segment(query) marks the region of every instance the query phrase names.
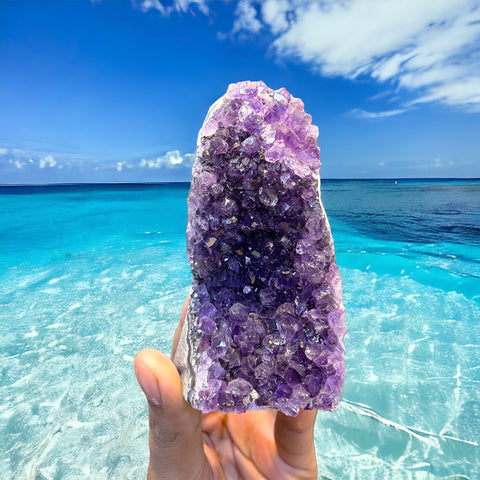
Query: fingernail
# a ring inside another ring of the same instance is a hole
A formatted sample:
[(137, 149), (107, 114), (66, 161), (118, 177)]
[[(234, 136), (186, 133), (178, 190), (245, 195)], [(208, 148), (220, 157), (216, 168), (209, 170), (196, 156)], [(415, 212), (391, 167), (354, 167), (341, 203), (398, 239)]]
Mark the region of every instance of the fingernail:
[(155, 406), (160, 407), (162, 402), (161, 401), (161, 396), (159, 387), (157, 379), (149, 369), (146, 365), (141, 362), (137, 362), (134, 366), (137, 378), (141, 388), (149, 401)]

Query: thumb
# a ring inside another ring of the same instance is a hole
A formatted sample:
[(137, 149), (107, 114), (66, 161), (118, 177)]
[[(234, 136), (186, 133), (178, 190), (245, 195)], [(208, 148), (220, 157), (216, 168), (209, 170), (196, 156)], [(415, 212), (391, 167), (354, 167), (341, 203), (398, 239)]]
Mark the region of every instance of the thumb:
[(169, 358), (161, 352), (154, 350), (143, 350), (134, 358), (134, 366), (137, 379), (149, 403), (149, 437), (150, 457), (147, 480), (176, 479), (188, 478), (201, 480), (210, 478), (210, 468), (204, 452), (201, 424), (201, 413), (190, 406), (183, 398), (181, 381), (176, 368)]

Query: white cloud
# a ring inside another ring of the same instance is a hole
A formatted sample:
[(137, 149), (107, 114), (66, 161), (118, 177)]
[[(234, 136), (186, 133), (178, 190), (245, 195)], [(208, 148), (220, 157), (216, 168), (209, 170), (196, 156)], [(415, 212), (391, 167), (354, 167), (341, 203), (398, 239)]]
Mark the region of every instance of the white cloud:
[[(387, 83), (389, 88), (411, 92), (415, 98), (402, 106), (433, 102), (460, 107), (467, 111), (480, 111), (480, 2), (476, 0), (354, 0), (347, 1), (328, 0), (240, 0), (236, 5), (232, 34), (218, 32), (217, 36), (221, 41), (236, 34), (248, 33), (255, 34), (268, 28), (274, 38), (271, 45), (278, 58), (299, 60), (312, 68), (314, 72), (327, 76), (340, 76), (350, 79), (366, 76), (380, 83)], [(208, 16), (213, 4), (205, 0), (144, 0), (140, 2), (141, 11), (155, 10), (166, 16), (176, 11), (181, 13), (198, 11)]]
[[(371, 0), (354, 0), (347, 2), (339, 2), (335, 0), (313, 1), (285, 0), (267, 0), (261, 4), (262, 20), (276, 37), (272, 45), (278, 56), (282, 58), (292, 58), (308, 64), (316, 72), (326, 76), (341, 76), (352, 79), (362, 76), (370, 77), (381, 83), (388, 82), (393, 83), (414, 93), (417, 98), (413, 103), (437, 102), (459, 106), (471, 111), (480, 111), (480, 3), (476, 0), (437, 0), (433, 1), (403, 0), (376, 1), (373, 9)], [(242, 29), (257, 33), (260, 28), (255, 9), (250, 3), (241, 1), (237, 7), (237, 17), (234, 24), (234, 31)]]
[(0, 154), (0, 162), (10, 166), (9, 171), (22, 170), (33, 172), (38, 168), (47, 171), (51, 174), (60, 170), (67, 171), (71, 173), (94, 172), (123, 172), (122, 175), (128, 170), (131, 172), (127, 175), (134, 175), (146, 168), (152, 168), (157, 169), (164, 168), (174, 170), (180, 168), (180, 172), (187, 172), (192, 165), (195, 158), (194, 153), (189, 153), (182, 155), (178, 150), (170, 151), (162, 155), (151, 158), (109, 161), (82, 157), (76, 154), (57, 152), (47, 152), (39, 150), (31, 150), (16, 148), (8, 148), (9, 156), (5, 157)]
[(8, 153), (8, 150), (5, 148), (0, 148), (0, 155), (4, 155)]
[(262, 3), (262, 7), (261, 9), (263, 21), (270, 27), (272, 33), (277, 34), (283, 32), (289, 28), (289, 22), (287, 16), (289, 11), (291, 8), (291, 3), (287, 0), (267, 0)]
[(42, 169), (46, 167), (53, 167), (56, 165), (56, 161), (55, 160), (51, 155), (48, 155), (40, 159), (39, 163), (39, 167)]
[(142, 2), (140, 7), (143, 12), (146, 12), (152, 9), (157, 10), (162, 14), (166, 14), (165, 8), (162, 3), (158, 0), (146, 0)]
[(262, 24), (257, 17), (257, 10), (250, 0), (240, 0), (235, 11), (236, 18), (233, 27), (233, 33), (242, 32), (240, 31), (256, 33), (262, 28)]
[(394, 116), (404, 113), (411, 108), (406, 108), (387, 110), (388, 111), (371, 112), (358, 108), (350, 111), (349, 114), (350, 115), (357, 118), (373, 119)]
[(167, 6), (159, 0), (146, 0), (142, 2), (140, 7), (143, 12), (146, 12), (150, 10), (156, 10), (162, 14), (166, 16), (174, 11), (181, 12), (185, 12), (192, 11), (190, 6), (195, 5), (199, 11), (205, 15), (209, 15), (209, 8), (205, 0), (175, 0), (172, 4)]
[(32, 151), (23, 149), (15, 148), (11, 150), (12, 154), (21, 156), (24, 155), (28, 155)]
[(209, 8), (206, 1), (200, 0), (177, 0), (176, 3), (177, 5), (181, 10), (186, 12), (189, 8), (189, 4), (194, 4), (204, 15), (208, 15), (209, 13)]
[(153, 159), (148, 159), (142, 158), (139, 164), (140, 167), (157, 168), (159, 168), (164, 165), (161, 158)]
[(459, 166), (464, 165), (468, 165), (470, 162), (463, 162), (457, 163), (450, 160), (447, 162), (442, 161), (438, 156), (433, 160), (427, 160), (426, 162), (420, 163), (409, 164), (405, 165), (405, 168), (416, 170), (424, 170), (431, 171), (432, 168), (439, 169), (451, 169), (451, 167)]
[(472, 112), (480, 112), (480, 78), (470, 77), (469, 78), (457, 79), (449, 83), (441, 84), (431, 87), (427, 94), (413, 101), (412, 104), (419, 103), (423, 103), (435, 101), (439, 101), (446, 104), (453, 105), (461, 104), (468, 110)]
[(15, 165), (16, 168), (18, 169), (22, 169), (24, 168), (26, 164), (24, 161), (17, 159), (9, 159), (9, 163)]
[(185, 154), (183, 158), (184, 158), (184, 162), (183, 163), (187, 166), (191, 166), (193, 163), (195, 159), (195, 154), (191, 153), (186, 153), (188, 154)]
[(168, 152), (164, 155), (153, 159), (149, 159), (143, 158), (139, 163), (139, 167), (149, 168), (174, 167), (180, 165), (190, 166), (193, 161), (194, 155), (192, 154), (186, 154), (182, 157), (179, 151), (175, 149), (175, 151)]
[(375, 101), (381, 99), (385, 99), (389, 101), (397, 100), (398, 96), (394, 90), (384, 90), (367, 98), (367, 100), (371, 101)]

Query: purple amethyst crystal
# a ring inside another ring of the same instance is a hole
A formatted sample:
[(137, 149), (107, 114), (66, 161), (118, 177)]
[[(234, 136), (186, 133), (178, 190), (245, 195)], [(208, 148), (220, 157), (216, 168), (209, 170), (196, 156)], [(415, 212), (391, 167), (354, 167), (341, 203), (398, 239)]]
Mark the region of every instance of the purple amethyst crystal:
[(273, 407), (289, 415), (296, 415), (300, 409), (335, 410), (340, 401), (344, 377), (344, 357), (345, 313), (342, 301), (341, 279), (335, 259), (333, 242), (328, 221), (320, 199), (318, 128), (313, 126), (301, 100), (293, 97), (284, 88), (274, 91), (261, 82), (246, 81), (230, 85), (226, 94), (213, 104), (199, 133), (188, 206), (187, 251), (193, 275), (190, 303), (174, 360), (181, 374), (185, 397), (193, 407), (203, 411), (242, 412)]

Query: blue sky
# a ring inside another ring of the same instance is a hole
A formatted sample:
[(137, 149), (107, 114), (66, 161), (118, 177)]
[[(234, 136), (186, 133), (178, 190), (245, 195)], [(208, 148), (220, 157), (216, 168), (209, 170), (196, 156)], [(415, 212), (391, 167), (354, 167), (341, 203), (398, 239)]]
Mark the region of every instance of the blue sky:
[(0, 183), (122, 182), (137, 181), (189, 181), (197, 134), (209, 106), (225, 92), (229, 83), (244, 80), (262, 80), (272, 88), (286, 87), (294, 96), (302, 98), (319, 129), (323, 178), (475, 177), (480, 177), (480, 2), (476, 0), (353, 0), (349, 2), (292, 0), (238, 1), (31, 1), (0, 1)]

